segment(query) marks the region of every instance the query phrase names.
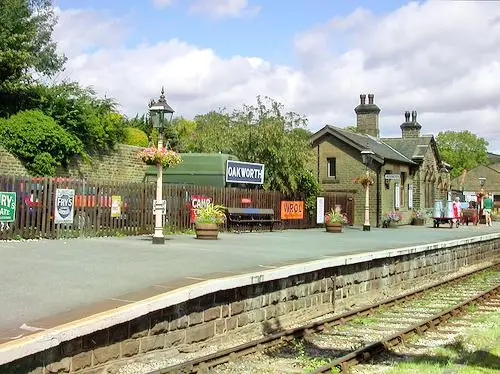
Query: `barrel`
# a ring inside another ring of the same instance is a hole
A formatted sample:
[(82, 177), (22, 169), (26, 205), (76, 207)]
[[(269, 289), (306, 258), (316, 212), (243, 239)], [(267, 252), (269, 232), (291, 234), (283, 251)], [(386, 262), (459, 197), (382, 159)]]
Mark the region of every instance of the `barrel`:
[(439, 218), (443, 216), (443, 201), (441, 200), (436, 199), (434, 203), (433, 216), (435, 218)]
[(216, 240), (218, 237), (218, 231), (219, 233), (218, 226), (215, 224), (196, 224), (195, 228), (196, 234), (196, 238), (198, 239), (211, 240)]

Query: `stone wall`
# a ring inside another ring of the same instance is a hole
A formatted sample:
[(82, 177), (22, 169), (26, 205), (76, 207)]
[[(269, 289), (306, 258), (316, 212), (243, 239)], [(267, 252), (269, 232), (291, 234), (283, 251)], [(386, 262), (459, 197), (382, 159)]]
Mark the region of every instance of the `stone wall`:
[[(329, 192), (345, 192), (354, 193), (354, 220), (353, 224), (363, 224), (364, 220), (365, 194), (364, 189), (361, 185), (353, 183), (353, 179), (366, 172), (366, 166), (361, 162), (359, 152), (357, 153), (352, 149), (344, 145), (339, 139), (326, 135), (325, 138), (318, 140), (315, 149), (317, 163), (314, 167), (314, 172), (323, 190)], [(376, 218), (375, 211), (377, 195), (375, 184), (370, 189), (370, 222), (372, 226), (376, 226)], [(337, 174), (335, 178), (327, 176), (327, 158), (336, 158), (336, 168)]]
[[(115, 182), (119, 183), (132, 182), (143, 182), (147, 166), (135, 156), (141, 148), (127, 145), (118, 145), (116, 150), (105, 156), (96, 157), (87, 162), (79, 162), (69, 168), (69, 170), (59, 170), (57, 176), (69, 177), (80, 179), (84, 179), (90, 182)], [(20, 161), (4, 149), (0, 148), (0, 175), (30, 175)]]
[(263, 282), (256, 276), (256, 283), (241, 287), (217, 291), (155, 311), (124, 323), (64, 342), (55, 347), (17, 360), (0, 367), (1, 373), (80, 373), (85, 374), (107, 372), (107, 367), (117, 361), (160, 349), (171, 358), (193, 344), (248, 327), (265, 330), (265, 326), (283, 326), (286, 319), (293, 319), (299, 314), (306, 314), (310, 317), (348, 309), (376, 296), (381, 296), (384, 290), (406, 289), (431, 277), (442, 277), (469, 265), (497, 261), (500, 244), (500, 238), (495, 237), (474, 243), (470, 240), (443, 245), (429, 245), (427, 250), (406, 250), (395, 256), (374, 258), (347, 265), (341, 265)]

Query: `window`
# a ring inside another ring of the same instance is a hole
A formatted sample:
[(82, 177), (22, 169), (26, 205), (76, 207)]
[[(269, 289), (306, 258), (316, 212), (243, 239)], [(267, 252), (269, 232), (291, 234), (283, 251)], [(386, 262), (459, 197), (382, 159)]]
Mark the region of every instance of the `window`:
[(331, 177), (335, 178), (336, 176), (336, 158), (327, 158), (327, 177)]

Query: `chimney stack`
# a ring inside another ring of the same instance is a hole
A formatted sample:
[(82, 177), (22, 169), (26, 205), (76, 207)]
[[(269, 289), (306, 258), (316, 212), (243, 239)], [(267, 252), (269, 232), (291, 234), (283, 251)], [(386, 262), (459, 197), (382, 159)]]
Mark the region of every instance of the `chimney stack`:
[(409, 111), (405, 111), (405, 121), (400, 127), (402, 131), (402, 137), (403, 139), (412, 138), (416, 138), (420, 137), (420, 134), (421, 126), (417, 121), (417, 112), (418, 111), (414, 110), (411, 113), (411, 122), (410, 119), (410, 113)]
[(366, 104), (366, 94), (360, 94), (360, 104), (354, 109), (357, 116), (357, 129), (359, 133), (369, 135), (378, 138), (379, 136), (379, 117), (380, 109), (374, 102), (374, 94), (368, 94), (368, 104)]

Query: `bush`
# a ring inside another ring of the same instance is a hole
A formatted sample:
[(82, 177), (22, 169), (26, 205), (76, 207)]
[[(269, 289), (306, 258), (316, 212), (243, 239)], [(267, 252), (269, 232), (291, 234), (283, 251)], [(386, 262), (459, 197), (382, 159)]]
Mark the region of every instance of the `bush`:
[(32, 110), (20, 112), (7, 119), (0, 120), (0, 142), (4, 148), (21, 160), (32, 175), (41, 175), (54, 176), (56, 167), (60, 166), (67, 167), (72, 158), (78, 156), (85, 156), (83, 144), (80, 140), (56, 123), (54, 119), (44, 114), (41, 111)]
[(147, 134), (143, 131), (137, 128), (131, 127), (125, 127), (124, 130), (124, 144), (135, 146), (143, 147), (147, 147), (149, 144), (149, 142)]

